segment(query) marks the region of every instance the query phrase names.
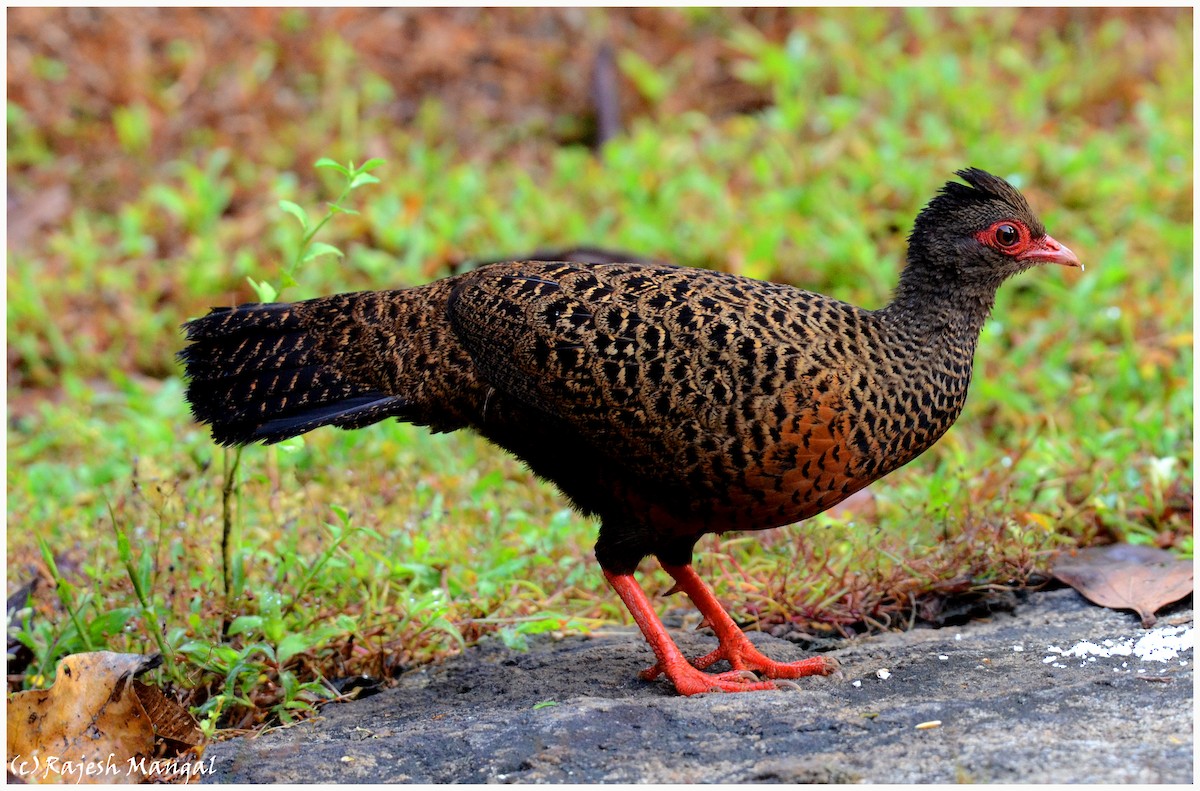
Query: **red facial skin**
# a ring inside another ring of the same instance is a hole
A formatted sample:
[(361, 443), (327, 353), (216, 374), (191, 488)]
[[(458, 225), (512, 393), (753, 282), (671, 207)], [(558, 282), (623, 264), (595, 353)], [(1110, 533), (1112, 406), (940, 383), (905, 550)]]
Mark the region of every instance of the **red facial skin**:
[[(1044, 235), (1036, 239), (1032, 238), (1028, 227), (1019, 220), (1004, 220), (992, 224), (986, 229), (977, 233), (974, 237), (983, 244), (1021, 261), (1034, 264), (1053, 263), (1082, 269), (1083, 266), (1075, 253), (1049, 235)], [(1001, 241), (1003, 225), (1015, 229), (1017, 236), (1016, 241), (1006, 245)]]

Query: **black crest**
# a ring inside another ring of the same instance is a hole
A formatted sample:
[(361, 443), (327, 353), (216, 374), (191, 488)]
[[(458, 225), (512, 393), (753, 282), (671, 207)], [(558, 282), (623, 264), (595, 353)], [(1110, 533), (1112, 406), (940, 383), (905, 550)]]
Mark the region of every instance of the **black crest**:
[(973, 206), (1004, 204), (1011, 212), (1014, 218), (1022, 220), (1030, 229), (1034, 236), (1044, 234), (1044, 228), (1022, 194), (1006, 180), (980, 169), (972, 167), (956, 171), (956, 175), (966, 181), (967, 185), (956, 182), (947, 182), (929, 206), (940, 211), (950, 211), (968, 209)]
[(987, 223), (1009, 217), (1022, 221), (1035, 237), (1045, 234), (1044, 227), (1020, 192), (1007, 181), (978, 168), (966, 168), (955, 173), (967, 183), (948, 182), (918, 215), (910, 239), (910, 253), (916, 252), (921, 255), (927, 252), (935, 235), (942, 232), (961, 233), (969, 226), (985, 227)]

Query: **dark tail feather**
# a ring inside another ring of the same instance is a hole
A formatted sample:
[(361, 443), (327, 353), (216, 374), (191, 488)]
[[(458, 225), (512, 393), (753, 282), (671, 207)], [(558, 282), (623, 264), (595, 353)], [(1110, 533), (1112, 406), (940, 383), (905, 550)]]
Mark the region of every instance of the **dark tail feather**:
[(350, 303), (362, 296), (352, 294), (293, 304), (249, 304), (234, 308), (219, 308), (183, 326), (190, 344), (179, 353), (188, 381), (186, 396), (196, 420), (209, 425), (215, 442), (225, 445), (278, 442), (325, 425), (355, 429), (389, 417), (402, 416), (407, 405), (403, 399), (386, 391), (370, 358), (374, 340), (363, 326), (351, 320)]

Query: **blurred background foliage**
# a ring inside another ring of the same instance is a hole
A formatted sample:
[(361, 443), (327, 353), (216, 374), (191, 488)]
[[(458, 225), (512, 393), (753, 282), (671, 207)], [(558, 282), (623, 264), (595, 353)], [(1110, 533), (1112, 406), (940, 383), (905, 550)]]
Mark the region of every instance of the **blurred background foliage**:
[[(224, 591), (219, 548), (224, 456), (188, 417), (174, 354), (182, 344), (177, 325), (211, 306), (253, 300), (246, 278), (275, 279), (300, 244), (294, 223), (276, 204), (287, 198), (319, 216), (338, 186), (314, 161), (385, 159), (378, 184), (355, 194), (360, 215), (338, 217), (322, 235), (348, 254), (308, 264), (287, 298), (419, 284), (479, 261), (583, 243), (791, 283), (872, 308), (887, 303), (916, 212), (960, 166), (983, 166), (1020, 186), (1054, 235), (1079, 252), (1087, 272), (1035, 271), (1006, 286), (980, 344), (971, 399), (959, 424), (937, 447), (842, 511), (782, 531), (704, 541), (699, 563), (743, 620), (819, 634), (884, 626), (896, 618), (942, 619), (962, 597), (1036, 578), (1056, 548), (1122, 539), (1192, 552), (1192, 13), (1190, 9), (786, 9), (95, 10), (22, 8), (8, 10), (8, 583), (41, 582), (17, 637), (31, 656), (25, 683), (42, 683), (61, 654), (88, 647), (174, 652), (168, 680), (217, 727), (282, 718), (333, 692), (327, 680), (362, 671), (383, 678), (490, 632), (517, 644), (528, 634), (624, 619), (593, 565), (591, 526), (510, 458), (471, 436), (439, 436), (391, 422), (353, 433), (321, 431), (284, 450), (247, 450), (237, 480), (233, 591)], [(620, 112), (615, 137), (597, 109), (609, 100)], [(595, 89), (611, 52), (615, 90)]]

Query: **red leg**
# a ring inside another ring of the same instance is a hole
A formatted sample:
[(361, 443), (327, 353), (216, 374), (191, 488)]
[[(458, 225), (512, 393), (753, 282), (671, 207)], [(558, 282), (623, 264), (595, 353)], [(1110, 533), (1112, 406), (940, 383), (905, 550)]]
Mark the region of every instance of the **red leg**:
[(688, 663), (667, 632), (641, 588), (631, 574), (614, 574), (604, 570), (605, 577), (631, 613), (658, 660), (657, 664), (641, 675), (648, 680), (664, 672), (681, 695), (689, 695), (713, 691), (733, 692), (776, 689), (772, 682), (752, 681), (744, 670), (736, 669), (731, 672), (715, 674), (706, 673)]
[(812, 675), (827, 675), (835, 671), (838, 665), (831, 659), (819, 656), (790, 663), (782, 663), (771, 660), (760, 653), (733, 621), (707, 585), (703, 582), (690, 565), (676, 566), (663, 565), (664, 569), (675, 579), (678, 588), (687, 594), (711, 626), (719, 640), (719, 647), (714, 651), (692, 662), (696, 668), (703, 669), (724, 658), (737, 671), (755, 670), (770, 679), (797, 678)]

